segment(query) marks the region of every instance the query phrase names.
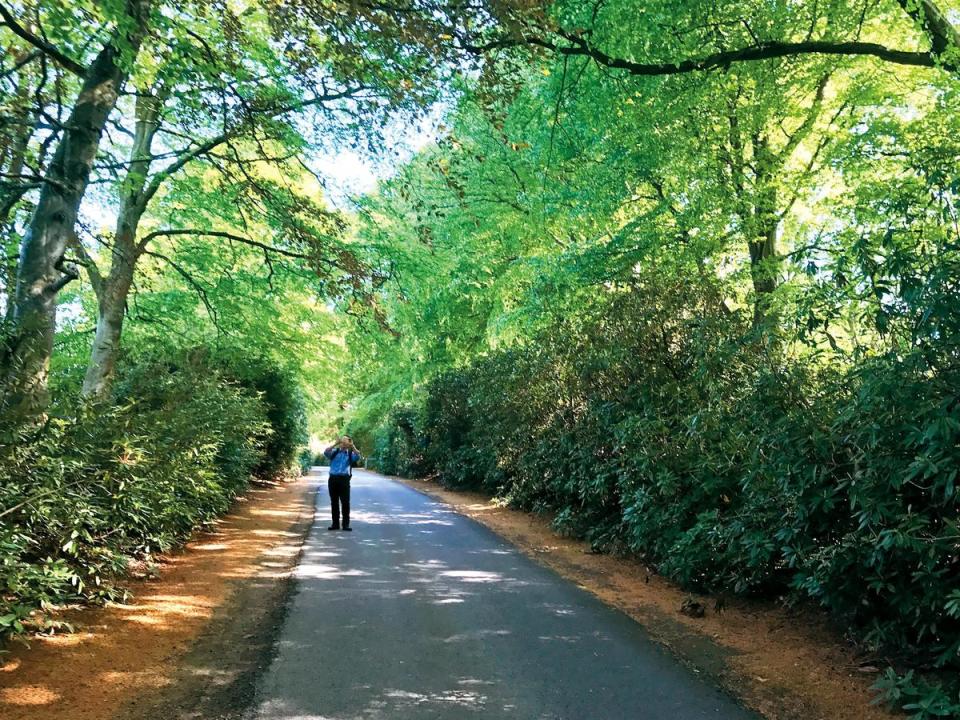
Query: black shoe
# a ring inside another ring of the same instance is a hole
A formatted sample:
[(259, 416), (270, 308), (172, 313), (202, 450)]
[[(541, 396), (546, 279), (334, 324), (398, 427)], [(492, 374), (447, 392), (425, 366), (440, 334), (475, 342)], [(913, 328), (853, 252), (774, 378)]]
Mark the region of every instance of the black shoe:
[(327, 528), (328, 531), (336, 531), (341, 529), (339, 525), (332, 525)]
[(344, 531), (348, 531), (348, 532), (353, 530), (353, 528), (348, 526), (345, 526), (341, 528)]

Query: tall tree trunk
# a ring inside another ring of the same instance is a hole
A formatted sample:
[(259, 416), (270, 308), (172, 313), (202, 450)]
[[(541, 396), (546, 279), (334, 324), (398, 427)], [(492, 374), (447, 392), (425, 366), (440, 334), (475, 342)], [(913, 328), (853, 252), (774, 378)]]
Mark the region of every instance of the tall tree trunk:
[(106, 395), (109, 390), (116, 365), (126, 308), (126, 302), (133, 280), (138, 255), (134, 243), (129, 243), (125, 248), (115, 247), (110, 273), (104, 280), (98, 295), (98, 316), (95, 337), (82, 388), (83, 396), (89, 398), (100, 398)]
[[(128, 74), (120, 56), (118, 37), (114, 37), (99, 53), (87, 71), (80, 91), (45, 177), (36, 209), (21, 244), (14, 301), (13, 327), (4, 358), (6, 411), (15, 419), (25, 419), (42, 413), (48, 401), (47, 378), (55, 330), (58, 292), (77, 275), (63, 265), (66, 247), (74, 232), (77, 215), (99, 147), (100, 138), (109, 115), (115, 106), (120, 89)], [(127, 0), (126, 8), (130, 21), (129, 28), (124, 30), (126, 43), (133, 52), (137, 51), (146, 32), (151, 0)]]
[(754, 293), (754, 327), (768, 325), (774, 314), (772, 306), (773, 294), (779, 285), (780, 258), (776, 246), (776, 238), (778, 226), (777, 224), (768, 227), (763, 236), (748, 244), (751, 267), (751, 276)]
[(17, 271), (17, 260), (13, 253), (15, 245), (11, 215), (15, 207), (27, 190), (27, 186), (22, 183), (18, 184), (13, 178), (23, 172), (28, 145), (36, 126), (26, 123), (30, 117), (25, 112), (24, 117), (25, 124), (20, 134), (12, 143), (10, 160), (5, 171), (12, 178), (0, 190), (0, 249), (3, 253), (2, 279), (6, 305), (3, 314), (3, 322), (7, 323), (12, 322), (14, 309), (13, 290), (15, 286)]
[(777, 190), (778, 175), (786, 158), (778, 158), (771, 152), (766, 138), (762, 137), (754, 141), (754, 160), (756, 168), (756, 184), (753, 211), (752, 232), (748, 244), (751, 267), (751, 276), (754, 292), (754, 327), (770, 325), (774, 315), (772, 304), (773, 295), (780, 283), (781, 264), (776, 242), (780, 224), (779, 205), (779, 194)]
[(14, 242), (10, 220), (13, 209), (31, 186), (20, 179), (26, 164), (26, 156), (30, 141), (36, 131), (40, 115), (31, 111), (29, 94), (30, 90), (28, 81), (22, 78), (17, 86), (17, 109), (13, 125), (15, 129), (11, 135), (5, 138), (2, 167), (5, 173), (5, 179), (0, 182), (0, 250), (3, 254), (0, 282), (3, 284), (4, 302), (3, 323), (12, 321), (14, 304), (12, 295), (15, 282), (17, 265), (13, 250)]
[[(797, 149), (813, 131), (823, 108), (825, 93), (830, 77), (829, 71), (819, 79), (810, 108), (805, 113), (800, 124), (790, 133), (782, 125), (787, 116), (780, 117), (780, 129), (788, 136), (782, 148), (774, 148), (766, 131), (760, 130), (747, 135), (740, 126), (735, 102), (730, 102), (729, 131), (726, 147), (722, 148), (722, 157), (726, 164), (737, 213), (749, 254), (754, 307), (753, 327), (775, 327), (774, 294), (781, 282), (783, 258), (778, 252), (777, 241), (782, 220), (798, 196), (784, 198), (783, 181), (785, 170)], [(743, 88), (738, 85), (737, 100)], [(806, 171), (812, 168), (812, 160)]]
[(96, 333), (81, 393), (86, 397), (95, 398), (104, 396), (109, 390), (116, 364), (128, 296), (132, 285), (137, 262), (142, 252), (136, 241), (139, 224), (150, 196), (145, 191), (152, 158), (152, 144), (160, 123), (166, 92), (162, 89), (156, 93), (144, 93), (138, 97), (136, 108), (136, 128), (128, 172), (120, 191), (120, 208), (112, 251), (110, 271), (105, 278), (93, 277), (98, 303), (98, 317)]

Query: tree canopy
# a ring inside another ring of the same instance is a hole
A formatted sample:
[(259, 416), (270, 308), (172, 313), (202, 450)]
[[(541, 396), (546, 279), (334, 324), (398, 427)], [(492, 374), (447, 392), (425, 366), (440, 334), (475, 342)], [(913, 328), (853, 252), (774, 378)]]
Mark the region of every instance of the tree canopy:
[[(379, 468), (500, 494), (518, 506), (553, 511), (559, 529), (588, 537), (598, 548), (632, 552), (686, 588), (814, 603), (837, 618), (862, 647), (892, 660), (877, 689), (921, 719), (960, 713), (960, 586), (957, 469), (960, 428), (960, 221), (958, 215), (960, 5), (951, 0), (681, 1), (590, 0), (329, 0), (210, 2), (24, 0), (0, 3), (0, 210), (3, 389), (0, 518), (14, 592), (0, 597), (0, 631), (21, 632), (31, 610), (54, 598), (92, 597), (123, 556), (166, 546), (223, 508), (250, 475), (281, 472), (304, 450), (308, 429), (317, 438), (348, 426)], [(344, 201), (319, 167), (346, 149), (379, 165), (378, 186)], [(437, 117), (428, 142), (411, 154), (399, 151), (396, 138)], [(185, 496), (177, 483), (199, 477)]]

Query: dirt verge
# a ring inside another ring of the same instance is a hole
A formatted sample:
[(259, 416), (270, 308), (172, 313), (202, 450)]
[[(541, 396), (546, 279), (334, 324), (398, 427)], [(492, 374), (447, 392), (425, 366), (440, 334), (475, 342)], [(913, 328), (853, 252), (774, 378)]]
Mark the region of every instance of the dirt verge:
[(32, 639), (30, 650), (14, 646), (0, 664), (0, 716), (6, 720), (129, 720), (199, 718), (231, 718), (238, 715), (252, 695), (254, 681), (271, 652), (275, 630), (282, 621), (291, 582), (289, 577), (313, 517), (314, 476), (293, 482), (252, 488), (216, 526), (213, 532), (199, 533), (182, 551), (163, 560), (157, 578), (127, 583), (133, 595), (131, 603), (68, 611), (62, 617), (76, 626), (77, 633)]
[[(705, 674), (770, 720), (889, 720), (900, 717), (870, 703), (874, 696), (869, 689), (877, 669), (863, 663), (817, 612), (791, 610), (768, 603), (727, 600), (719, 610), (711, 598), (692, 598), (636, 561), (592, 553), (587, 543), (560, 537), (551, 528), (550, 519), (502, 507), (480, 493), (449, 491), (432, 482), (394, 478), (410, 487), (451, 505), (455, 510), (489, 527), (535, 560), (561, 574), (641, 623), (654, 639), (669, 647), (680, 659), (696, 671)], [(688, 617), (679, 612), (687, 599), (703, 604), (703, 618)]]

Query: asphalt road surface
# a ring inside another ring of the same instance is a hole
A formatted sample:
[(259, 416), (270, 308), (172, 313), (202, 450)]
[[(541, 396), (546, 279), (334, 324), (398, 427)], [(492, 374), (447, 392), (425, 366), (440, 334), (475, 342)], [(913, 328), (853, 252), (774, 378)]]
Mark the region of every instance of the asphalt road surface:
[(679, 720), (757, 720), (755, 716), (683, 666), (650, 639), (635, 622), (549, 570), (534, 563), (489, 530), (432, 499), (372, 472), (356, 471), (353, 481), (353, 533), (329, 532), (329, 503), (324, 476), (317, 497), (317, 515), (297, 571), (297, 587), (280, 635), (276, 655), (261, 682), (252, 717), (261, 720), (321, 720), (509, 718), (519, 720)]

